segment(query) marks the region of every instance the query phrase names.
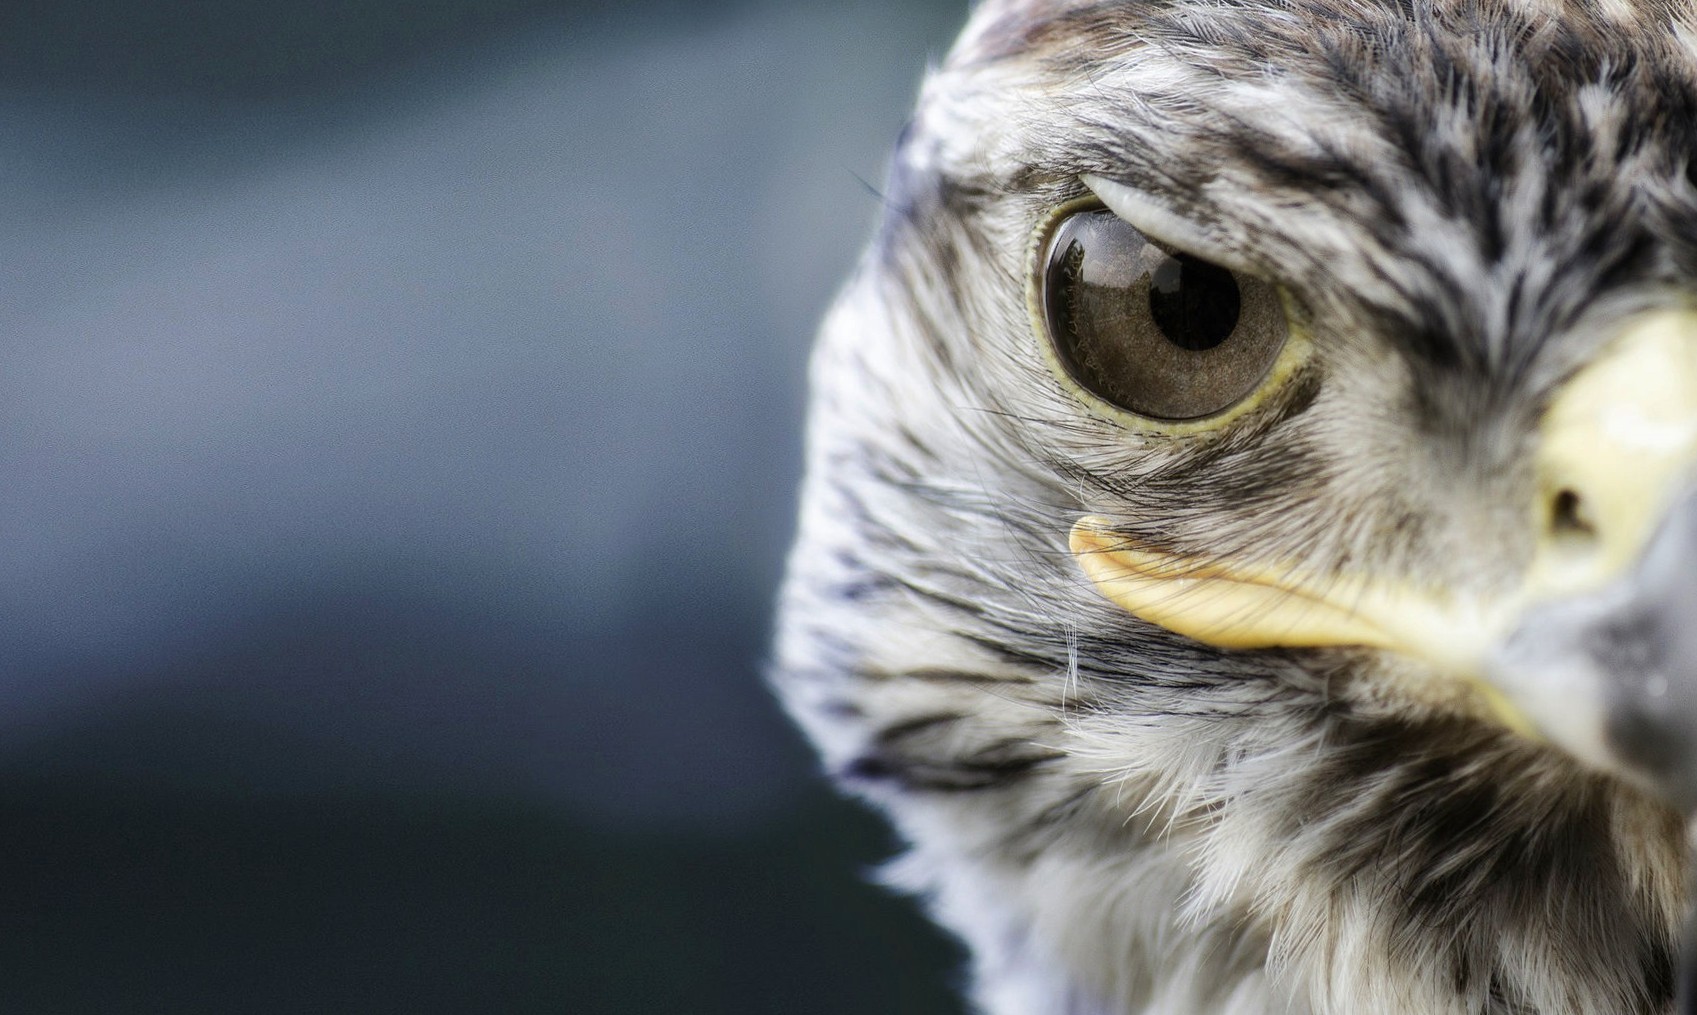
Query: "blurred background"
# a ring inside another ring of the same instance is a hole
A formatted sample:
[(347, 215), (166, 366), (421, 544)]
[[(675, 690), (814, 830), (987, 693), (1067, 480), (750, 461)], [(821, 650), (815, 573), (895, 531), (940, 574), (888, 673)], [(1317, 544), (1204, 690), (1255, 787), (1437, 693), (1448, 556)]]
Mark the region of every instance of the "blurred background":
[(879, 821), (831, 795), (758, 677), (798, 479), (804, 360), (813, 327), (872, 225), (883, 164), (928, 58), (941, 53), (966, 11), (960, 0), (581, 4), (557, 0), (353, 0), (328, 6), (235, 0), (13, 0), (0, 25), (0, 895), (0, 1012), (952, 1012), (958, 955), (903, 902), (865, 884), (895, 846)]

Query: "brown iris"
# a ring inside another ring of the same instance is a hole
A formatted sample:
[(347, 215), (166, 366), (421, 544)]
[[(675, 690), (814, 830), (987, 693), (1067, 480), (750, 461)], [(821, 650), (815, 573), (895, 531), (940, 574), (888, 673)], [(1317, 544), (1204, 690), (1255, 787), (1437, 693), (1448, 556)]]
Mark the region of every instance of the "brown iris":
[(1191, 256), (1162, 248), (1106, 209), (1092, 208), (1065, 217), (1054, 229), (1045, 250), (1043, 305), (1049, 334), (1063, 367), (1076, 383), (1097, 397), (1136, 414), (1160, 420), (1188, 420), (1223, 412), (1253, 392), (1274, 364), (1288, 334), (1285, 316), (1274, 286)]

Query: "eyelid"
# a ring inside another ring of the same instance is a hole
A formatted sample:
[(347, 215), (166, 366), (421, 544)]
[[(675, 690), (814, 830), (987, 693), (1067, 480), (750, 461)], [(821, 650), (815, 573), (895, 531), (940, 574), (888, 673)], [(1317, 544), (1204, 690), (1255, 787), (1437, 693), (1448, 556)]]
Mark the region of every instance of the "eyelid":
[(1092, 174), (1084, 174), (1079, 179), (1114, 214), (1140, 232), (1190, 254), (1229, 269), (1252, 275), (1257, 274), (1241, 256), (1202, 227), (1177, 214), (1147, 195), (1125, 184)]

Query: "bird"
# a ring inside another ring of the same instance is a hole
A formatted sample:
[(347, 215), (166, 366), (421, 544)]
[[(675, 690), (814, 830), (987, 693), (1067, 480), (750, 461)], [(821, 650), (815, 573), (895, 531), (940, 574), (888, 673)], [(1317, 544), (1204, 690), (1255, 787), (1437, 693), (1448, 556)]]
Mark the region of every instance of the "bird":
[(951, 49), (927, 71), (891, 159), (870, 242), (822, 323), (813, 358), (799, 518), (778, 605), (769, 681), (839, 787), (885, 814), (902, 845), (879, 876), (963, 943), (965, 1001), (985, 1015), (1629, 1015), (1674, 1011), (1686, 901), (1697, 710), (1697, 9), (1675, 0), (980, 0)]

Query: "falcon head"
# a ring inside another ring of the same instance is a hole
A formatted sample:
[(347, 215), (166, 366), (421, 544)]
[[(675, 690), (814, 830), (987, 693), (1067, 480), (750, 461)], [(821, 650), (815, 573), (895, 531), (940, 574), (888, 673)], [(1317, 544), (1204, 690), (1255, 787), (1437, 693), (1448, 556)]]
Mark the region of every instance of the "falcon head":
[(1138, 0), (1086, 3), (985, 0), (947, 61), (930, 75), (893, 163), (880, 229), (826, 324), (814, 362), (808, 479), (782, 609), (774, 682), (837, 780), (886, 809), (912, 848), (888, 873), (972, 947), (975, 998), (987, 1013), (1649, 1013), (1670, 1009), (1686, 847), (1682, 816), (1697, 800), (1697, 10), (1661, 0)]

